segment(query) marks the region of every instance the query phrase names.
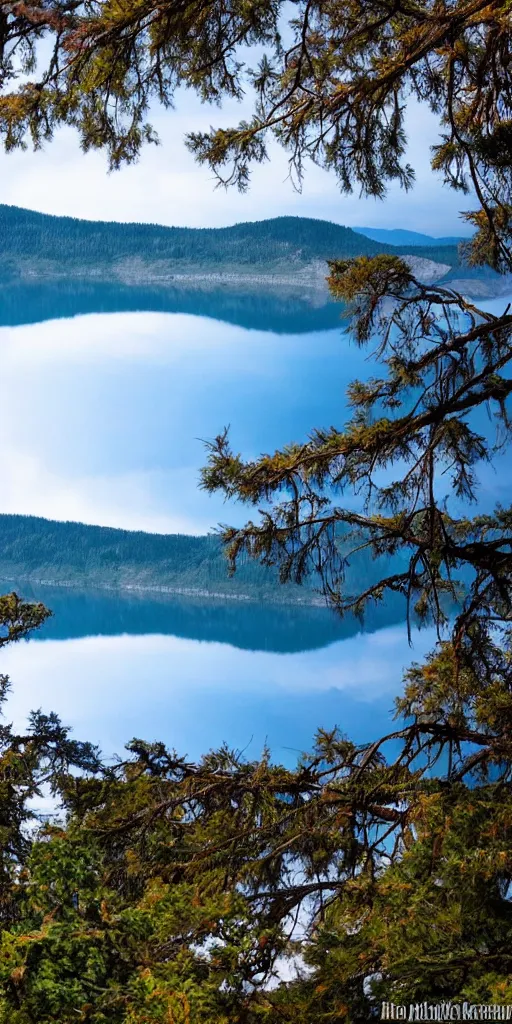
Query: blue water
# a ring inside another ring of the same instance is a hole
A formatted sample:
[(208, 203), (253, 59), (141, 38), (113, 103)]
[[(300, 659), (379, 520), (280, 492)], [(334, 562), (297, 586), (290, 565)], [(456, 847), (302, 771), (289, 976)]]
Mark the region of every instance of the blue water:
[[(346, 416), (345, 387), (352, 378), (369, 374), (371, 367), (337, 324), (339, 312), (331, 303), (317, 308), (258, 296), (197, 296), (197, 316), (189, 294), (185, 306), (175, 298), (132, 297), (132, 308), (124, 291), (104, 293), (50, 289), (26, 290), (19, 287), (0, 291), (1, 399), (3, 435), (0, 457), (2, 488), (0, 510), (152, 531), (204, 533), (218, 522), (242, 523), (248, 512), (197, 490), (198, 474), (204, 459), (204, 441), (230, 424), (234, 448), (248, 458), (307, 436), (309, 428), (342, 423)], [(348, 628), (319, 611), (253, 609), (200, 602), (135, 601), (122, 595), (49, 593), (37, 587), (26, 596), (41, 596), (57, 614), (41, 636), (1, 652), (0, 671), (9, 673), (13, 684), (8, 713), (20, 727), (31, 707), (57, 711), (79, 736), (98, 742), (109, 757), (134, 735), (163, 740), (192, 757), (225, 741), (255, 757), (268, 741), (276, 758), (288, 763), (310, 745), (316, 728), (336, 725), (358, 741), (391, 727), (393, 698), (399, 691), (403, 667), (426, 652), (435, 640), (429, 631), (416, 635), (412, 652), (407, 645), (405, 626), (391, 618), (372, 621), (364, 634), (354, 623)]]
[(348, 345), (340, 329), (297, 335), (283, 335), (238, 327), (210, 319), (179, 314), (135, 313), (86, 316), (0, 329), (4, 365), (0, 389), (5, 427), (3, 451), (0, 456), (3, 483), (2, 510), (159, 531), (204, 532), (229, 513), (223, 503), (197, 490), (199, 470), (205, 459), (204, 442), (230, 424), (235, 448), (250, 456), (305, 436), (312, 425), (328, 426), (340, 416), (346, 384), (364, 360)]
[(319, 649), (285, 654), (242, 649), (227, 643), (197, 641), (164, 634), (97, 636), (65, 640), (32, 641), (4, 649), (0, 662), (14, 683), (9, 703), (9, 715), (19, 726), (33, 707), (56, 710), (80, 738), (89, 738), (100, 744), (106, 755), (122, 752), (123, 744), (134, 736), (150, 740), (163, 740), (192, 759), (223, 742), (257, 757), (267, 741), (275, 760), (293, 765), (299, 752), (310, 749), (316, 728), (337, 726), (358, 743), (392, 729), (393, 700), (400, 686), (400, 666), (427, 651), (434, 640), (430, 631), (415, 637), (413, 653), (408, 649), (403, 625), (358, 635)]

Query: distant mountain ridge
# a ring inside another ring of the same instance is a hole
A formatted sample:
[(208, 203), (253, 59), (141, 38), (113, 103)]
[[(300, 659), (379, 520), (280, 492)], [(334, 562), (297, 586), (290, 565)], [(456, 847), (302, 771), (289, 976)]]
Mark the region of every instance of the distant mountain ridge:
[(458, 245), (468, 241), (471, 236), (458, 236), (436, 237), (406, 229), (383, 229), (357, 226), (352, 228), (352, 230), (372, 240), (394, 246), (408, 246), (433, 247)]
[[(85, 272), (108, 265), (123, 263), (126, 270), (131, 261), (133, 273), (142, 272), (144, 265), (161, 266), (166, 273), (192, 270), (215, 271), (227, 269), (234, 273), (268, 270), (293, 272), (320, 262), (325, 277), (325, 260), (389, 252), (399, 254), (398, 248), (365, 237), (349, 228), (329, 221), (287, 216), (217, 228), (195, 228), (169, 227), (147, 224), (90, 221), (44, 214), (12, 206), (0, 205), (0, 273), (24, 269), (31, 276), (48, 273), (56, 263), (69, 274), (80, 268)], [(431, 246), (402, 246), (400, 254), (414, 255), (457, 267), (458, 262), (457, 246)]]
[[(457, 246), (441, 244), (427, 235), (428, 245), (410, 244), (406, 241), (393, 245), (372, 238), (334, 222), (295, 216), (284, 216), (265, 220), (242, 222), (228, 227), (212, 228), (169, 227), (153, 224), (90, 221), (45, 214), (13, 206), (0, 205), (0, 289), (23, 283), (59, 281), (110, 283), (130, 287), (189, 288), (207, 290), (222, 288), (233, 293), (239, 289), (284, 291), (288, 289), (304, 296), (328, 296), (326, 277), (328, 260), (388, 253), (406, 258), (417, 277), (427, 283), (444, 282), (469, 295), (482, 298), (508, 293), (512, 286), (512, 276), (502, 279), (488, 267), (464, 267)], [(417, 242), (416, 233), (406, 233), (405, 237)]]

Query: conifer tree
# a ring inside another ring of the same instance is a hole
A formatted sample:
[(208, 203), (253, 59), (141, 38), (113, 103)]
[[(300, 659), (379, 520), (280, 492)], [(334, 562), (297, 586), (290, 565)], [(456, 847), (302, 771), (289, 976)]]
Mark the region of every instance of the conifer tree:
[[(19, 1005), (18, 989), (23, 975), (17, 971), (12, 955), (12, 931), (23, 917), (27, 865), (41, 819), (36, 806), (43, 796), (56, 797), (59, 792), (60, 780), (70, 773), (95, 773), (100, 767), (98, 752), (92, 744), (73, 740), (56, 715), (38, 710), (30, 715), (25, 733), (17, 733), (11, 724), (0, 723), (0, 926), (1, 930), (0, 953), (2, 983), (7, 999), (0, 998), (0, 1020), (12, 1019), (10, 1009)], [(15, 592), (0, 598), (0, 647), (28, 638), (34, 629), (42, 625), (49, 613), (42, 604), (23, 602)], [(0, 675), (0, 712), (4, 712), (10, 686), (9, 676)]]
[(267, 754), (252, 764), (228, 749), (212, 752), (194, 765), (159, 744), (132, 741), (125, 761), (92, 775), (61, 771), (58, 777), (64, 817), (44, 827), (25, 860), (15, 890), (18, 914), (9, 918), (0, 950), (0, 974), (4, 1019), (15, 1024), (67, 1024), (76, 1019), (100, 1024), (169, 1024), (295, 1020), (303, 1024), (335, 1020), (366, 1021), (375, 1015), (379, 999), (401, 1003), (445, 1000), (507, 1004), (512, 996), (510, 977), (512, 840), (510, 660), (500, 647), (487, 653), (494, 670), (485, 686), (474, 666), (462, 671), (448, 643), (423, 666), (412, 666), (396, 711), (407, 720), (387, 737), (358, 746), (337, 732), (319, 732), (315, 750), (290, 771), (272, 763)]

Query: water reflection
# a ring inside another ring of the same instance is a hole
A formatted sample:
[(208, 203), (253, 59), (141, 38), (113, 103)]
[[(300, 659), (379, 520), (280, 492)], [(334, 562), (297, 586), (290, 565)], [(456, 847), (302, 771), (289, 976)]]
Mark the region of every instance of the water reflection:
[(245, 328), (277, 333), (298, 334), (335, 328), (339, 323), (341, 307), (326, 296), (313, 293), (308, 297), (297, 288), (286, 291), (275, 289), (264, 291), (253, 288), (239, 288), (233, 291), (226, 288), (211, 289), (124, 285), (108, 282), (67, 281), (22, 283), (14, 280), (4, 280), (0, 285), (0, 326), (13, 326), (96, 313), (153, 312), (193, 314)]
[[(22, 580), (0, 580), (0, 593), (15, 591), (27, 601), (41, 601), (53, 614), (37, 634), (39, 638), (64, 640), (101, 636), (162, 634), (203, 642), (221, 643), (251, 651), (266, 651), (285, 654), (318, 649), (361, 632), (361, 623), (351, 615), (341, 618), (332, 611), (321, 607), (278, 604), (270, 605), (241, 601), (175, 597), (166, 594), (88, 589), (84, 591), (70, 587), (38, 585)], [(404, 620), (405, 610), (401, 599), (397, 598), (368, 611), (365, 621), (365, 630), (372, 632), (379, 628), (400, 623)]]
[(4, 421), (0, 465), (3, 487), (2, 510), (92, 523), (161, 532), (205, 532), (220, 520), (242, 521), (244, 512), (198, 491), (199, 470), (205, 459), (202, 439), (214, 437), (224, 425), (233, 424), (233, 443), (249, 458), (275, 446), (304, 438), (313, 424), (326, 426), (340, 419), (346, 385), (364, 356), (350, 345), (340, 330), (301, 335), (281, 335), (240, 328), (194, 316), (151, 313), (95, 315), (0, 330), (3, 357), (0, 390)]
[(150, 739), (162, 739), (193, 758), (225, 741), (235, 748), (246, 748), (248, 756), (257, 756), (267, 741), (276, 760), (293, 764), (299, 751), (310, 749), (316, 728), (337, 726), (359, 743), (390, 729), (394, 695), (400, 690), (402, 668), (431, 648), (434, 636), (427, 630), (414, 637), (414, 651), (409, 650), (403, 625), (369, 634), (361, 634), (318, 650), (284, 655), (243, 650), (224, 644), (199, 642), (168, 636), (135, 636), (95, 637), (69, 641), (35, 640), (4, 649), (1, 666), (14, 682), (7, 715), (21, 728), (30, 709), (37, 707), (55, 711), (74, 728), (75, 735), (98, 741), (106, 755), (122, 752), (123, 744), (135, 735)]

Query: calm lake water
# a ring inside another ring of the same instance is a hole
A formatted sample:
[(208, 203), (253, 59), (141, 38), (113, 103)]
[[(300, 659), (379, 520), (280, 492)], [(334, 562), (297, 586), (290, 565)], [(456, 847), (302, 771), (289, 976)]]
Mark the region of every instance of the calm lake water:
[[(334, 303), (314, 308), (302, 301), (264, 296), (117, 290), (113, 287), (45, 288), (0, 287), (1, 396), (3, 435), (0, 457), (2, 492), (0, 511), (162, 532), (205, 533), (218, 522), (242, 523), (248, 511), (208, 496), (197, 488), (205, 441), (230, 424), (234, 448), (249, 457), (305, 437), (311, 427), (344, 422), (346, 383), (371, 371), (364, 355), (346, 340)], [(109, 756), (135, 735), (163, 740), (192, 757), (225, 741), (255, 757), (267, 741), (276, 759), (289, 762), (310, 745), (316, 728), (336, 725), (359, 741), (388, 726), (403, 667), (426, 652), (434, 642), (430, 630), (414, 636), (414, 650), (408, 648), (404, 625), (385, 612), (368, 624), (366, 633), (320, 609), (250, 607), (229, 603), (171, 600), (20, 585), (18, 592), (44, 600), (56, 614), (37, 638), (2, 651), (0, 669), (13, 679), (8, 715), (20, 726), (31, 707), (57, 711), (79, 737), (94, 739)], [(504, 476), (486, 478), (486, 493), (494, 501), (504, 488)]]

